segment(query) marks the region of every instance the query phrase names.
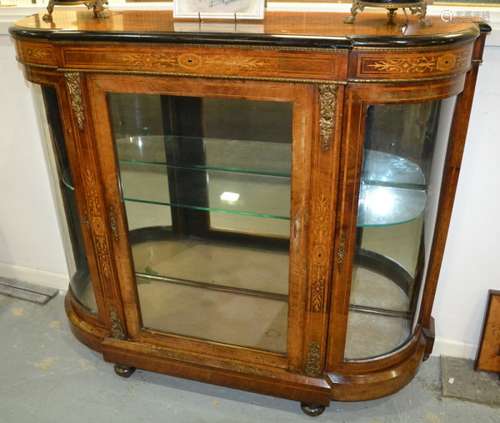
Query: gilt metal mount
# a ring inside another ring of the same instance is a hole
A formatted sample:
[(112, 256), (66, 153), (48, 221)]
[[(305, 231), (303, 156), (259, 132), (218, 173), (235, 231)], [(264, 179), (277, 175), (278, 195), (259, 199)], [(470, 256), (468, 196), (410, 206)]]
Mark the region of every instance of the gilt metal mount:
[(398, 9), (402, 9), (406, 16), (408, 10), (413, 15), (417, 15), (422, 26), (428, 26), (429, 24), (427, 20), (426, 20), (427, 6), (426, 0), (421, 0), (413, 1), (409, 0), (405, 2), (386, 0), (353, 0), (351, 11), (351, 15), (346, 18), (344, 22), (348, 24), (353, 24), (358, 13), (363, 11), (367, 7), (387, 8), (388, 16), (388, 24), (391, 25), (395, 24), (394, 19)]
[(108, 16), (105, 7), (108, 3), (108, 0), (57, 0), (49, 0), (47, 8), (47, 13), (43, 17), (44, 22), (52, 22), (53, 20), (52, 16), (55, 6), (62, 6), (77, 5), (84, 4), (88, 9), (92, 9), (94, 18), (104, 18)]

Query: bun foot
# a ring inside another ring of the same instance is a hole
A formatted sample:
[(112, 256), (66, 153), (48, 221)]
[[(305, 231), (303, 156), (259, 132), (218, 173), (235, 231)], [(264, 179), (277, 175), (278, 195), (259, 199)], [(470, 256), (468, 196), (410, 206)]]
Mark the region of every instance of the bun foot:
[(321, 405), (311, 404), (301, 403), (301, 408), (304, 413), (309, 416), (314, 417), (321, 415), (324, 411), (325, 410), (325, 406)]
[(118, 364), (114, 364), (114, 370), (117, 375), (121, 377), (128, 378), (135, 372), (136, 368)]

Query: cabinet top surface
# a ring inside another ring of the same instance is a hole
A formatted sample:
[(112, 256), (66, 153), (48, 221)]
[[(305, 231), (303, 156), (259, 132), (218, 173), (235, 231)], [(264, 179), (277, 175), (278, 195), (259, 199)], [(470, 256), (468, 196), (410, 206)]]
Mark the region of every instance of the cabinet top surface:
[(56, 8), (52, 22), (45, 22), (42, 18), (44, 13), (29, 16), (17, 22), (9, 31), (16, 37), (27, 37), (37, 39), (76, 41), (162, 42), (171, 42), (294, 46), (313, 47), (389, 46), (424, 46), (451, 43), (476, 38), (480, 30), (487, 31), (489, 26), (470, 19), (464, 19), (445, 22), (438, 16), (429, 17), (430, 25), (425, 27), (419, 24), (417, 18), (411, 17), (406, 21), (400, 11), (395, 25), (387, 25), (386, 13), (362, 13), (358, 15), (356, 23), (351, 25), (343, 23), (346, 13), (314, 12), (267, 12), (264, 21), (220, 22), (207, 21), (199, 22), (174, 20), (171, 11), (110, 11), (109, 17), (102, 19), (94, 19), (90, 11), (63, 10)]

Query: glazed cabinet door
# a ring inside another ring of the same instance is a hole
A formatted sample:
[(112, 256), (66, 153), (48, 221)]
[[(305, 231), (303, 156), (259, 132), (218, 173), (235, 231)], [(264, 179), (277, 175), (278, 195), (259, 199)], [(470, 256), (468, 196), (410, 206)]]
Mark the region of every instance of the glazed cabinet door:
[(317, 137), (318, 89), (314, 85), (267, 82), (126, 76), (89, 75), (87, 80), (99, 157), (114, 244), (128, 337), (136, 341), (226, 359), (237, 359), (285, 368), (303, 369), (307, 312), (304, 305), (308, 296), (307, 265), (309, 210), (311, 195), (311, 169), (314, 152), (312, 140)]
[(366, 371), (376, 362), (385, 361), (388, 365), (421, 346), (422, 326), (419, 317), (423, 289), (434, 250), (435, 237), (441, 237), (446, 228), (437, 225), (441, 198), (454, 192), (454, 186), (447, 186), (443, 175), (448, 164), (447, 157), (454, 148), (449, 142), (457, 96), (463, 87), (463, 77), (457, 81), (448, 81), (429, 84), (424, 91), (419, 84), (407, 85), (403, 89), (388, 85), (373, 85), (370, 90), (354, 85), (347, 90), (345, 141), (342, 151), (342, 177), (343, 185), (337, 248), (345, 252), (336, 269), (336, 289), (331, 341), (329, 351), (331, 369), (347, 372)]

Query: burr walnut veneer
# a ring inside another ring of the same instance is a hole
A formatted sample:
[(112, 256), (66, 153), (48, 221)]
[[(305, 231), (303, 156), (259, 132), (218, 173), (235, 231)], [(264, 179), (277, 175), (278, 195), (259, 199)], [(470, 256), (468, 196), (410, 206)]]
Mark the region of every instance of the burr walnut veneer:
[(384, 14), (362, 14), (353, 25), (343, 25), (345, 14), (268, 12), (263, 22), (174, 22), (169, 11), (111, 11), (108, 19), (93, 19), (91, 12), (55, 10), (52, 22), (44, 22), (41, 14), (25, 18), (10, 29), (27, 79), (41, 86), (54, 147), (70, 235), (73, 242), (74, 272), (65, 304), (72, 331), (79, 340), (99, 352), (123, 376), (129, 376), (135, 367), (300, 401), (306, 414), (318, 415), (331, 400), (358, 401), (390, 395), (409, 382), (432, 349), (435, 329), (431, 313), (455, 192), (487, 25), (469, 20), (446, 23), (435, 17), (425, 28), (413, 20), (387, 25)]

